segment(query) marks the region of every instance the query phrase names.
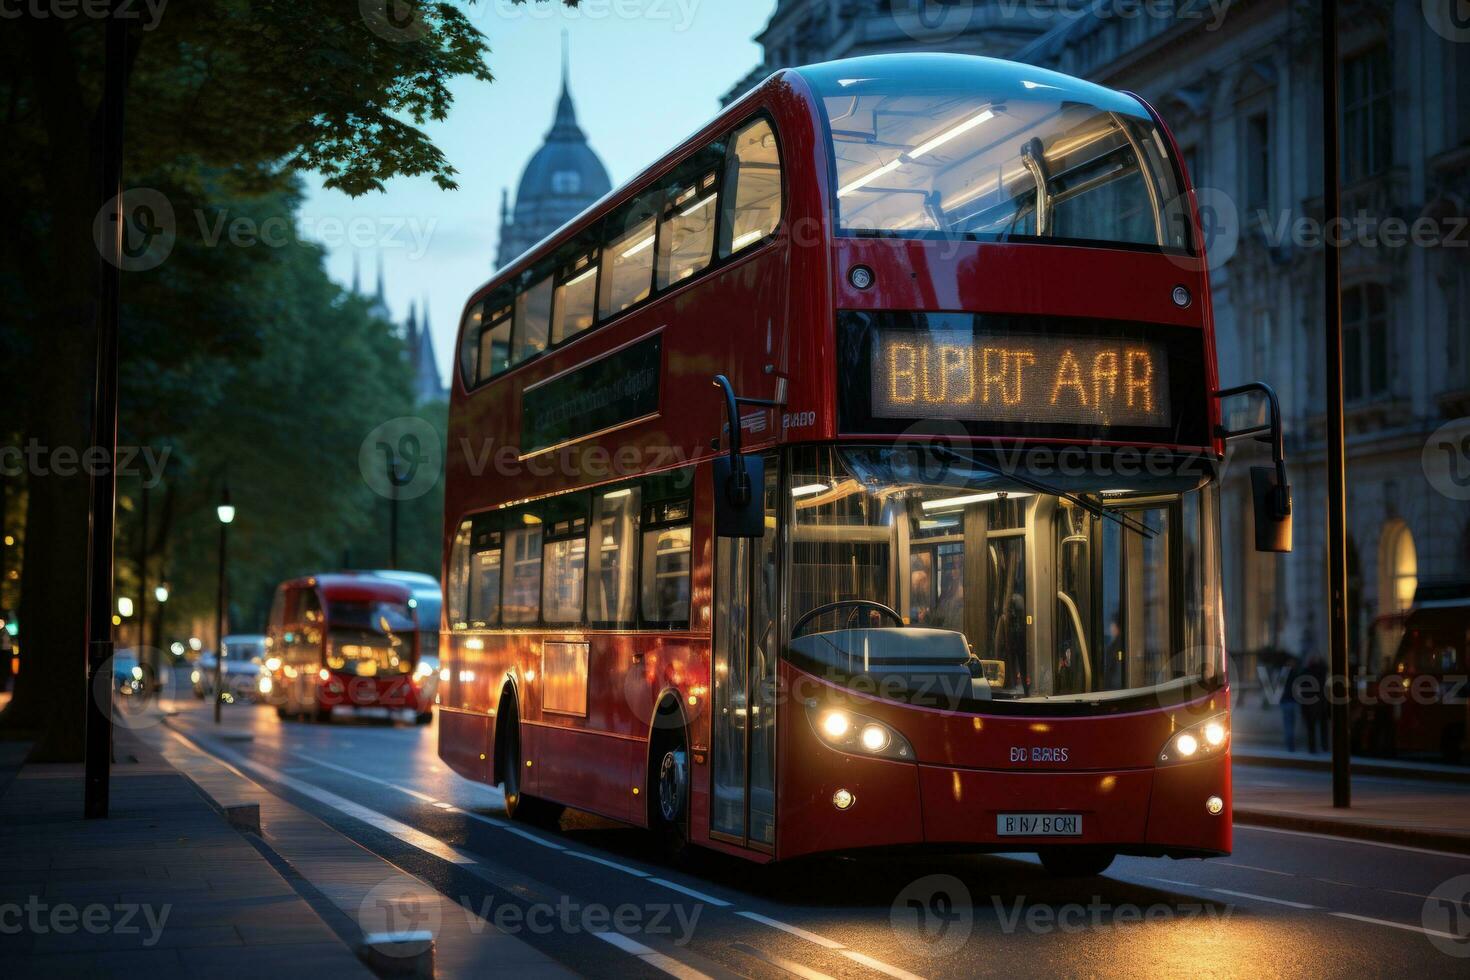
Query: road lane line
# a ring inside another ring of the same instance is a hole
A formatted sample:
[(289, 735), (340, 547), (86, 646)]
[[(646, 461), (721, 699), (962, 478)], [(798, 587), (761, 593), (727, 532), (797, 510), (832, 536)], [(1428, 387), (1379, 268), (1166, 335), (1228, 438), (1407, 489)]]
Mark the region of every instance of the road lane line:
[(835, 980), (831, 976), (770, 952), (764, 951), (743, 942), (737, 941), (730, 944), (730, 949), (755, 959), (760, 960), (781, 970), (806, 980)]
[(547, 848), (559, 851), (566, 851), (565, 846), (514, 826), (501, 823), (500, 828), (505, 831)]
[(842, 955), (868, 968), (899, 980), (924, 980), (924, 978), (849, 948), (845, 948), (837, 951)]
[(323, 760), (305, 753), (296, 752), (297, 757), (307, 760), (319, 766), (394, 789), (409, 795), (426, 803), (435, 804), (439, 802), (435, 797), (402, 785)]
[(621, 950), (637, 957), (649, 965), (681, 980), (714, 980), (709, 975), (699, 971), (692, 967), (641, 944), (622, 934), (614, 932), (591, 932), (592, 935)]
[(1464, 936), (1404, 923), (1380, 919), (1344, 912), (1328, 912), (1332, 916), (1355, 921), (1419, 933), (1423, 935), (1436, 937), (1463, 942)]
[(1184, 888), (1195, 889), (1207, 887), (1195, 882), (1187, 882), (1147, 875), (1138, 876), (1149, 880)]
[(743, 917), (791, 934), (828, 949), (839, 950), (846, 948), (844, 944), (755, 912), (746, 910), (738, 910), (736, 914)]
[(659, 877), (649, 877), (648, 882), (668, 888), (718, 907), (731, 907), (732, 903), (715, 897), (675, 882)]
[(1294, 873), (1232, 862), (1220, 861), (1214, 862), (1216, 866), (1237, 868), (1279, 876), (1290, 877), (1303, 877)]
[(1470, 854), (1466, 854), (1352, 837), (1339, 836), (1330, 834), (1301, 831), (1236, 823), (1233, 828), (1236, 833), (1241, 831), (1311, 838), (1337, 843), (1368, 846), (1463, 860), (1470, 860)]
[(1218, 893), (1244, 899), (1264, 902), (1302, 910), (1321, 910), (1321, 906), (1251, 893), (1216, 887), (1210, 889)]
[(564, 852), (568, 856), (590, 861), (639, 878), (649, 878), (649, 873), (640, 870), (593, 854), (568, 849)]

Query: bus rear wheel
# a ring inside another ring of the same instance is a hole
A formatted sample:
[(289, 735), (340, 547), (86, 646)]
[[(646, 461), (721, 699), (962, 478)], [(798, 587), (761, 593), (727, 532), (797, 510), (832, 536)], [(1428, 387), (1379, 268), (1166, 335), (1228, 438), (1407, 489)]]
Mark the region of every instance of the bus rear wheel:
[(514, 821), (544, 826), (556, 825), (564, 811), (563, 806), (523, 793), (521, 776), (526, 763), (522, 753), (518, 722), (515, 718), (513, 703), (510, 708), (511, 718), (502, 731), (503, 738), (498, 740), (497, 753), (500, 758), (503, 777), (501, 783), (507, 816)]
[(678, 860), (683, 857), (688, 848), (688, 823), (690, 782), (688, 745), (683, 730), (665, 730), (656, 737), (650, 757), (650, 771), (648, 783), (650, 789), (649, 826), (660, 837), (660, 844), (667, 857)]
[(1037, 852), (1044, 868), (1051, 876), (1061, 878), (1071, 878), (1094, 877), (1102, 874), (1112, 863), (1116, 856), (1114, 851), (1081, 848), (1046, 848)]

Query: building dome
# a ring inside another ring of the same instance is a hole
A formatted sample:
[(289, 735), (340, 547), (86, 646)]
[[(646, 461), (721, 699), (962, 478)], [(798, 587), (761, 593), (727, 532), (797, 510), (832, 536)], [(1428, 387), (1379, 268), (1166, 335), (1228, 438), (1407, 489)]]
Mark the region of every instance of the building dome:
[(609, 192), (612, 185), (605, 166), (590, 146), (578, 123), (569, 89), (568, 66), (564, 53), (562, 87), (553, 124), (544, 143), (531, 158), (521, 176), (513, 209), (507, 199), (502, 201), (502, 220), (496, 265), (503, 266), (559, 228)]

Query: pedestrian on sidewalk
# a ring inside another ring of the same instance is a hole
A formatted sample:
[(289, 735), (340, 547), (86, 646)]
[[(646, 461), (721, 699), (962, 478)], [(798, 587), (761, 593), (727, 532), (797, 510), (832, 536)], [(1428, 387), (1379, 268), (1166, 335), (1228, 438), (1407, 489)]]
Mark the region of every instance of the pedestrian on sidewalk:
[(1296, 683), (1300, 675), (1299, 662), (1295, 657), (1289, 655), (1279, 671), (1282, 678), (1280, 706), (1286, 750), (1290, 753), (1295, 753), (1295, 744), (1296, 727), (1299, 711), (1299, 705), (1297, 699)]
[(1306, 729), (1308, 752), (1314, 754), (1319, 751), (1319, 742), (1323, 753), (1329, 749), (1328, 733), (1330, 712), (1327, 697), (1327, 682), (1328, 674), (1325, 662), (1319, 654), (1312, 654), (1299, 674), (1301, 679), (1296, 693), (1301, 702), (1301, 713)]

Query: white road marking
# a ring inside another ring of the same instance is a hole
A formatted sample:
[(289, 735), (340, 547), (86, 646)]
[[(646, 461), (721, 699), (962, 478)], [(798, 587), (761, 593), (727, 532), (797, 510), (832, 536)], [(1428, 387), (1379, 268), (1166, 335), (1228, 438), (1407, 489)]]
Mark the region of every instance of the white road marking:
[(649, 878), (649, 873), (640, 870), (593, 854), (566, 849), (564, 853), (568, 856), (590, 861), (639, 878)]
[(676, 891), (718, 907), (730, 907), (731, 903), (675, 882), (659, 877), (649, 877), (650, 882)]
[(367, 781), (395, 789), (426, 803), (434, 804), (438, 803), (437, 798), (408, 787), (330, 762), (304, 753), (296, 752), (297, 757), (308, 760), (316, 765)]
[(839, 950), (846, 948), (844, 944), (755, 912), (740, 909), (736, 914), (746, 918), (786, 932), (828, 949)]
[(849, 948), (845, 948), (837, 951), (842, 955), (868, 968), (899, 980), (924, 980), (924, 978)]
[(1409, 931), (1431, 936), (1458, 941), (1463, 941), (1465, 937), (1463, 936), (1404, 923), (1380, 919), (1343, 912), (1330, 912), (1329, 914), (1335, 917)]
[(1147, 875), (1140, 875), (1145, 879), (1175, 886), (1194, 889), (1206, 887), (1194, 882), (1187, 882)]
[(1470, 860), (1470, 854), (1466, 854), (1400, 844), (1327, 834), (1236, 823), (1233, 828), (1235, 832), (1244, 831), (1302, 837), (1317, 839), (1338, 843), (1362, 845), (1465, 860)]
[(500, 827), (505, 831), (521, 837), (529, 841), (554, 850), (563, 851), (567, 850), (563, 845), (508, 824), (501, 824)]
[(1249, 900), (1258, 901), (1284, 906), (1301, 910), (1321, 910), (1320, 906), (1245, 892), (1222, 888), (1212, 888), (1211, 890), (1218, 893)]
[(656, 969), (682, 980), (713, 980), (708, 975), (639, 943), (625, 935), (613, 932), (592, 932), (591, 934), (621, 950), (637, 957)]

